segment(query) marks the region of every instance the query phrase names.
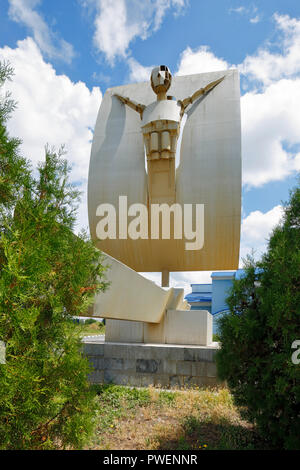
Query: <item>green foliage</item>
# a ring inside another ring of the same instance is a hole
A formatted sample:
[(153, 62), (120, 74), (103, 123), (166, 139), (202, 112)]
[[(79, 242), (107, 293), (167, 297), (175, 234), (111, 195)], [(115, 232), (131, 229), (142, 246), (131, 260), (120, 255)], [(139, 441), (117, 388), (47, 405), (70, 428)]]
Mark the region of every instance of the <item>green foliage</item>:
[(0, 217), (6, 214), (10, 210), (18, 199), (23, 188), (29, 186), (29, 175), (28, 162), (18, 154), (18, 148), (20, 143), (19, 139), (9, 137), (6, 128), (6, 122), (16, 105), (11, 98), (9, 92), (2, 94), (2, 88), (6, 80), (11, 80), (13, 71), (9, 64), (0, 62)]
[(113, 430), (116, 420), (126, 416), (137, 407), (150, 405), (151, 399), (150, 391), (147, 389), (140, 389), (132, 388), (110, 384), (104, 384), (102, 385), (94, 385), (94, 390), (96, 391), (101, 410), (101, 414), (98, 417), (98, 434), (104, 432), (108, 429)]
[(272, 444), (278, 448), (295, 449), (300, 447), (300, 376), (299, 365), (293, 364), (291, 358), (293, 351), (291, 347), (293, 342), (300, 338), (300, 186), (291, 191), (290, 201), (286, 204), (282, 223), (275, 228), (269, 241), (268, 251), (257, 264), (250, 257), (246, 262), (245, 275), (242, 279), (235, 281), (230, 295), (227, 300), (231, 313), (220, 319), (220, 337), (222, 348), (217, 355), (217, 364), (220, 378), (227, 381), (237, 404), (247, 407), (248, 418), (256, 424), (262, 436), (269, 439)]
[(176, 392), (170, 391), (160, 391), (158, 399), (158, 403), (163, 406), (170, 406), (175, 405), (176, 397)]
[(105, 327), (102, 322), (96, 322), (91, 324), (79, 323), (79, 324), (76, 322), (78, 329), (79, 332), (80, 330), (80, 337), (82, 338), (86, 336), (105, 335)]
[[(95, 293), (106, 288), (101, 256), (83, 232), (77, 236), (72, 232), (79, 194), (68, 181), (69, 168), (61, 150), (58, 154), (46, 147), (45, 162), (39, 165), (37, 178), (31, 173), (28, 162), (18, 155), (18, 140), (9, 138), (4, 123), (14, 106), (7, 95), (1, 100), (0, 113), (0, 316), (0, 339), (6, 343), (6, 364), (0, 365), (0, 449), (41, 449), (81, 447), (92, 431), (94, 418), (94, 395), (88, 384), (87, 375), (90, 370), (88, 362), (81, 354), (80, 333), (76, 324), (71, 321), (72, 316), (84, 315)], [(0, 85), (11, 75), (10, 66), (0, 63)]]
[(84, 324), (87, 325), (89, 325), (97, 323), (95, 319), (90, 318), (90, 319), (85, 320)]
[(94, 387), (102, 403), (106, 403), (112, 408), (116, 409), (122, 407), (126, 400), (127, 408), (133, 408), (137, 406), (141, 406), (150, 404), (151, 398), (150, 391), (147, 389), (142, 389), (132, 388), (110, 384), (105, 384), (101, 385), (95, 385)]

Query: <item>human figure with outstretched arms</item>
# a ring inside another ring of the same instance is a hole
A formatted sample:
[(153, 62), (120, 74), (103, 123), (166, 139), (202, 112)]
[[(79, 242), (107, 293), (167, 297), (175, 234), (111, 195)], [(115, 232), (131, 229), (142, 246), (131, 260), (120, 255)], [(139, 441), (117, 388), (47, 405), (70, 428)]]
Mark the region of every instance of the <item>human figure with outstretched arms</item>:
[(167, 92), (171, 85), (172, 77), (170, 70), (167, 66), (161, 65), (153, 69), (151, 75), (151, 86), (157, 97), (156, 101), (147, 106), (137, 103), (129, 98), (116, 94), (114, 95), (125, 105), (139, 113), (142, 121), (142, 130), (147, 159), (148, 175), (148, 194), (150, 203), (159, 203), (166, 202), (170, 204), (176, 201), (175, 190), (175, 158), (178, 138), (180, 131), (180, 126), (182, 118), (188, 106), (192, 104), (199, 98), (206, 95), (224, 79), (224, 76), (208, 84), (185, 99), (176, 101), (171, 96), (167, 96)]

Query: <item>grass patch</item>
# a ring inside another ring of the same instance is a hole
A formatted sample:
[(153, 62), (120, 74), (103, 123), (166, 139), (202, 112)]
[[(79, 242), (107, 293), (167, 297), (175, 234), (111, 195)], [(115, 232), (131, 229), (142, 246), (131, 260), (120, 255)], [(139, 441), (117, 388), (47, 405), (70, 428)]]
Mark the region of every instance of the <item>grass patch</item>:
[(91, 448), (97, 448), (102, 445), (100, 448), (106, 448), (107, 436), (113, 434), (118, 425), (118, 423), (127, 417), (133, 417), (135, 409), (139, 407), (147, 407), (151, 402), (151, 396), (149, 390), (132, 388), (114, 385), (105, 384), (103, 385), (95, 385), (93, 386), (97, 394), (98, 400), (98, 410), (96, 418), (97, 422), (97, 427)]
[(163, 450), (256, 449), (268, 449), (267, 444), (260, 439), (256, 432), (255, 428), (242, 418), (240, 411), (234, 404), (231, 394), (226, 388), (165, 391), (151, 387), (143, 389), (112, 385), (96, 386), (99, 409), (96, 417), (97, 423), (97, 430), (88, 449), (130, 450), (134, 449)]
[(80, 335), (81, 337), (88, 336), (105, 335), (105, 325), (101, 322), (94, 322), (96, 323), (88, 324), (78, 324), (78, 328), (80, 329)]
[(170, 406), (175, 405), (176, 399), (176, 393), (167, 391), (160, 391), (159, 395), (158, 393), (157, 401), (162, 407), (165, 406)]

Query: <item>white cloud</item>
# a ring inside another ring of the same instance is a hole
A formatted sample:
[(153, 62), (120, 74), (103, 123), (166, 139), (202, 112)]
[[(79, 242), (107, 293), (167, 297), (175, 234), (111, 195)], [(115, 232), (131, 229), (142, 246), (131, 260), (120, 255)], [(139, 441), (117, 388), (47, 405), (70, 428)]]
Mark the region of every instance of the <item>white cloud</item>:
[(184, 288), (185, 295), (191, 292), (191, 284), (193, 283), (198, 284), (196, 283), (203, 284), (209, 284), (212, 282), (211, 275), (212, 271), (194, 271), (190, 272), (175, 272), (171, 273), (170, 280), (170, 286), (178, 288)]
[[(177, 71), (170, 71), (175, 75), (186, 75), (200, 73), (210, 72), (214, 71), (225, 70), (229, 68), (229, 65), (226, 61), (215, 56), (208, 46), (200, 46), (198, 49), (192, 50), (189, 46), (181, 53), (178, 66)], [(132, 57), (129, 57), (128, 62), (130, 71), (129, 80), (133, 82), (149, 81), (152, 69), (156, 64), (149, 66), (144, 66)]]
[(281, 35), (277, 46), (281, 45), (282, 53), (272, 52), (272, 44), (267, 44), (264, 48), (260, 48), (256, 54), (247, 57), (241, 65), (240, 70), (246, 77), (261, 82), (263, 86), (260, 92), (256, 90), (246, 93), (241, 100), (243, 149), (243, 180), (245, 184), (253, 186), (260, 186), (270, 181), (281, 180), (288, 176), (293, 172), (300, 170), (300, 154), (287, 150), (300, 144), (299, 130), (300, 122), (299, 108), (300, 104), (300, 20), (288, 16), (275, 14), (274, 18), (276, 26)]
[[(170, 273), (170, 287), (179, 288), (183, 288), (185, 295), (191, 292), (191, 284), (194, 283), (204, 284), (208, 284), (212, 283), (211, 276), (212, 271), (194, 271), (192, 272), (174, 272)], [(146, 278), (150, 280), (159, 286), (161, 286), (161, 273), (155, 272), (143, 272), (139, 274), (141, 274)]]
[[(256, 89), (248, 92), (241, 97), (242, 139), (243, 176), (243, 184), (248, 186), (257, 187), (272, 181), (282, 180), (296, 171), (300, 171), (300, 153), (293, 152), (289, 149), (297, 147), (300, 143), (299, 131), (300, 127), (300, 78), (291, 78), (272, 81), (260, 91)], [(176, 75), (182, 75), (227, 69), (232, 66), (223, 59), (218, 57), (206, 46), (202, 46), (197, 49), (186, 48), (181, 55)], [(153, 67), (143, 66), (131, 57), (129, 61), (130, 73), (130, 81), (148, 81)], [(246, 73), (243, 63), (239, 68)]]
[(249, 21), (251, 22), (249, 23), (256, 24), (261, 20), (261, 19), (260, 15), (256, 15), (256, 16), (252, 18), (251, 17)]
[(244, 14), (247, 10), (244, 6), (239, 6), (241, 7), (231, 8), (229, 10), (230, 14), (232, 12), (240, 14)]
[(202, 45), (198, 49), (192, 50), (189, 46), (182, 52), (176, 75), (186, 75), (200, 73), (210, 72), (215, 71), (224, 70), (229, 68), (229, 64), (223, 59), (216, 57), (213, 52), (211, 52), (208, 46)]
[(243, 219), (241, 229), (241, 242), (240, 259), (245, 258), (247, 254), (251, 254), (252, 250), (254, 250), (255, 258), (259, 258), (262, 253), (266, 251), (268, 240), (274, 227), (279, 223), (283, 213), (283, 207), (279, 205), (265, 213), (263, 213), (259, 210), (251, 212), (247, 217)]
[[(217, 57), (210, 50), (208, 46), (200, 46), (198, 49), (192, 50), (189, 46), (181, 53), (177, 71), (170, 71), (175, 75), (185, 75), (215, 71), (224, 70), (229, 68), (229, 64), (224, 60)], [(132, 82), (149, 81), (152, 69), (156, 64), (149, 66), (144, 66), (131, 56), (128, 60), (128, 65), (130, 70), (129, 79)]]
[(300, 170), (300, 155), (288, 151), (284, 144), (291, 146), (300, 144), (299, 130), (300, 126), (300, 116), (299, 112), (300, 100), (300, 78), (296, 80), (281, 80), (267, 87), (263, 93), (246, 93), (241, 100), (242, 121), (243, 183), (250, 186), (260, 186), (271, 181), (282, 180), (296, 170)]
[[(71, 176), (73, 181), (79, 182), (81, 189), (85, 190), (87, 179), (92, 133), (102, 96), (99, 88), (94, 88), (91, 92), (83, 82), (73, 83), (66, 75), (57, 75), (52, 65), (44, 61), (40, 51), (33, 40), (28, 38), (19, 42), (15, 49), (7, 47), (0, 49), (0, 60), (9, 61), (15, 70), (15, 75), (13, 81), (8, 83), (8, 87), (11, 91), (13, 97), (18, 103), (17, 108), (8, 124), (8, 129), (11, 134), (24, 140), (21, 147), (22, 154), (31, 160), (34, 166), (44, 158), (44, 146), (48, 143), (58, 149), (61, 144), (66, 144), (67, 158), (73, 168)], [(84, 199), (80, 214), (80, 223), (87, 227), (86, 210), (86, 203)]]
[(290, 77), (294, 77), (300, 73), (300, 20), (295, 18), (291, 18), (287, 15), (280, 15), (276, 13), (273, 16), (278, 33), (282, 35), (276, 46), (280, 45), (279, 52), (273, 52), (275, 44), (268, 43), (266, 46), (260, 48), (256, 54), (246, 57), (241, 67), (241, 71), (250, 78), (261, 81), (264, 85), (268, 85), (275, 80)]
[[(300, 144), (299, 130), (300, 124), (300, 20), (283, 15), (274, 14), (275, 26), (281, 35), (279, 43), (282, 47), (282, 53), (274, 53), (272, 44), (268, 43), (255, 54), (246, 58), (239, 68), (243, 76), (248, 79), (254, 78), (262, 82), (263, 88), (259, 91), (251, 81), (252, 90), (241, 97), (243, 176), (243, 183), (248, 186), (260, 186), (269, 182), (282, 180), (294, 172), (300, 170), (300, 154), (288, 150)], [(227, 69), (231, 67), (223, 58), (219, 58), (206, 46), (201, 46), (197, 49), (186, 48), (181, 55), (177, 74), (182, 75)], [(243, 7), (233, 10), (243, 15), (247, 10)]]
[(130, 68), (130, 73), (129, 78), (130, 82), (148, 82), (150, 78), (151, 72), (155, 65), (151, 66), (144, 66), (134, 59), (134, 58), (130, 57), (128, 60), (129, 70)]
[(127, 57), (129, 45), (135, 38), (139, 37), (145, 39), (160, 28), (163, 19), (167, 11), (172, 9), (176, 15), (188, 4), (187, 0), (90, 0), (89, 2), (81, 1), (83, 7), (94, 5), (96, 9), (94, 43), (98, 50), (104, 53), (107, 59), (112, 63), (117, 56), (123, 58)]
[(9, 0), (9, 15), (12, 20), (25, 25), (28, 29), (32, 31), (35, 41), (46, 56), (53, 59), (60, 59), (70, 63), (74, 55), (74, 51), (72, 45), (57, 36), (54, 32), (50, 30), (47, 24), (40, 14), (33, 9), (40, 4), (42, 0)]
[(229, 13), (235, 13), (241, 15), (247, 16), (249, 18), (250, 17), (249, 22), (250, 20), (250, 23), (254, 24), (258, 23), (261, 19), (261, 15), (260, 14), (256, 14), (258, 10), (258, 8), (256, 6), (252, 5), (248, 7), (242, 6), (238, 7), (229, 9)]

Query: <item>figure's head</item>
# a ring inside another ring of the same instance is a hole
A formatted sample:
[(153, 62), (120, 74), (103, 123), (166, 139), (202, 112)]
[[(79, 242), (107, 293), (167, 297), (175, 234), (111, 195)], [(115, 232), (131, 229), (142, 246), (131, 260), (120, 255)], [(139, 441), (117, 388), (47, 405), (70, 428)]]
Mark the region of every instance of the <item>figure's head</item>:
[(157, 95), (161, 93), (166, 93), (169, 88), (170, 88), (172, 80), (172, 75), (168, 67), (164, 65), (160, 65), (162, 66), (155, 67), (152, 71), (151, 76), (151, 85), (153, 90)]

